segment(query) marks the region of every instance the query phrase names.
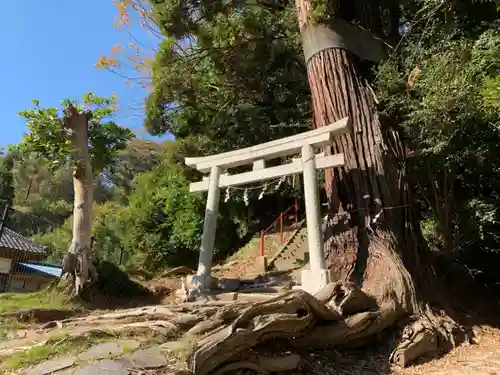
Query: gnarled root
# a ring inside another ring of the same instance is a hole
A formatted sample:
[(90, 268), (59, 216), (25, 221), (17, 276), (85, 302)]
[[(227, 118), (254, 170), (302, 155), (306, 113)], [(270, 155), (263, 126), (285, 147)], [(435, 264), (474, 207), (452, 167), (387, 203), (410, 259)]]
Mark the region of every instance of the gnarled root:
[(297, 347), (320, 348), (345, 345), (354, 342), (359, 345), (366, 339), (377, 333), (378, 333), (394, 324), (397, 319), (401, 317), (403, 313), (394, 303), (389, 302), (380, 306), (377, 310), (361, 312), (334, 323), (326, 325), (319, 325), (307, 334), (295, 340), (290, 344)]
[(222, 375), (232, 373), (237, 370), (246, 369), (252, 370), (259, 374), (267, 375), (271, 373), (287, 371), (293, 370), (299, 367), (300, 361), (300, 356), (295, 354), (284, 356), (272, 356), (274, 357), (259, 355), (253, 356), (254, 358), (231, 363), (224, 365), (214, 372), (213, 375)]
[(328, 284), (317, 293), (316, 293), (314, 297), (331, 309), (337, 311), (340, 315), (347, 316), (360, 312), (376, 308), (377, 304), (375, 300), (366, 294), (352, 282), (339, 282)]
[[(188, 360), (189, 369), (196, 375), (222, 375), (238, 369), (246, 368), (261, 374), (268, 374), (275, 371), (264, 365), (261, 358), (249, 357), (250, 349), (269, 340), (280, 339), (290, 339), (290, 346), (298, 348), (321, 348), (337, 346), (358, 346), (366, 343), (367, 339), (391, 326), (399, 319), (407, 315), (407, 311), (399, 304), (397, 298), (390, 298), (378, 304), (352, 283), (337, 282), (329, 284), (314, 296), (300, 290), (290, 291), (271, 300), (249, 305), (238, 305), (228, 306), (215, 315), (209, 320), (200, 322), (190, 330), (191, 334), (199, 335), (199, 340), (194, 347)], [(411, 328), (407, 328), (402, 342), (391, 355), (391, 362), (404, 366), (420, 356), (455, 346), (453, 339), (460, 330), (459, 326), (445, 316), (437, 316), (428, 308), (422, 318), (412, 324)]]
[(425, 356), (434, 356), (439, 353), (446, 352), (459, 345), (467, 339), (467, 336), (464, 329), (445, 315), (441, 316), (437, 315), (427, 307), (427, 311), (421, 315), (418, 319), (404, 329), (402, 336), (402, 341), (391, 354), (390, 361), (402, 367), (405, 367), (416, 359)]
[[(224, 324), (224, 319), (219, 320), (220, 324), (217, 328), (211, 325), (212, 331), (203, 336), (195, 347), (189, 359), (189, 369), (197, 375), (207, 375), (216, 370), (219, 375), (224, 368), (233, 370), (235, 363), (226, 368), (225, 365), (258, 344), (273, 339), (292, 339), (292, 345), (305, 346), (329, 346), (359, 339), (380, 331), (393, 323), (402, 313), (395, 304), (389, 303), (371, 311), (359, 312), (375, 303), (352, 283), (330, 283), (314, 297), (302, 290), (291, 291), (271, 300), (254, 304), (247, 308), (230, 324)], [(265, 373), (263, 366), (253, 363), (252, 368)], [(250, 362), (246, 360), (237, 362), (242, 366)], [(197, 332), (206, 332), (201, 329)]]

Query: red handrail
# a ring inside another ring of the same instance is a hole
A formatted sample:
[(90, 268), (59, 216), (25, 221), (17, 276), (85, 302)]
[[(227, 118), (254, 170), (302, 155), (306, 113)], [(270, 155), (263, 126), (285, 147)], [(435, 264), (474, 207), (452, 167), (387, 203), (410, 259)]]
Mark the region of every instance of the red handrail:
[(294, 208), (295, 212), (295, 225), (298, 226), (298, 208), (299, 210), (298, 201), (299, 200), (295, 200), (294, 205), (288, 207), (285, 211), (281, 212), (279, 216), (265, 229), (261, 230), (260, 237), (260, 255), (264, 257), (265, 240), (265, 236), (268, 231), (273, 228), (277, 221), (280, 220), (280, 242), (283, 243), (283, 221), (284, 215)]

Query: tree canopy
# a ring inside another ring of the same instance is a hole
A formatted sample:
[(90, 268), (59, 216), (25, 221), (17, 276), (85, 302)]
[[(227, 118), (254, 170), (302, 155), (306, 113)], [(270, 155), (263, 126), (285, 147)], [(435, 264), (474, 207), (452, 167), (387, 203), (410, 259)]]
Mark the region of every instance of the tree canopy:
[(39, 101), (33, 100), (35, 108), (23, 111), (19, 114), (26, 119), (26, 123), (29, 131), (25, 136), (20, 146), (24, 151), (38, 154), (50, 162), (51, 167), (66, 166), (74, 166), (78, 162), (71, 141), (71, 130), (65, 127), (63, 115), (67, 115), (71, 105), (89, 116), (88, 127), (88, 140), (90, 157), (93, 171), (98, 174), (106, 167), (112, 163), (116, 152), (125, 148), (133, 133), (128, 129), (119, 126), (110, 119), (115, 111), (116, 97), (107, 98), (95, 96), (91, 93), (87, 93), (82, 98), (82, 102), (79, 106), (75, 101), (64, 100), (62, 109), (40, 107)]

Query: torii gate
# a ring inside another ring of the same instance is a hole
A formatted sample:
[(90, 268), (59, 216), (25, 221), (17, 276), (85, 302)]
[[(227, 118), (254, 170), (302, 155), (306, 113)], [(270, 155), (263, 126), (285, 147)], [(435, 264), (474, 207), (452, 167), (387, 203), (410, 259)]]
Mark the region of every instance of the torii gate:
[[(330, 282), (331, 275), (325, 268), (324, 254), (319, 205), (319, 193), (317, 177), (317, 170), (344, 165), (344, 154), (325, 156), (321, 153), (315, 155), (315, 148), (331, 145), (333, 137), (349, 132), (351, 123), (348, 117), (327, 126), (288, 137), (242, 149), (205, 157), (185, 158), (185, 164), (195, 168), (203, 173), (211, 172), (209, 177), (204, 177), (202, 181), (190, 183), (190, 192), (208, 191), (202, 241), (200, 251), (197, 275), (193, 277), (193, 282), (199, 285), (202, 290), (208, 286), (211, 273), (213, 250), (215, 238), (220, 194), (220, 188), (247, 184), (252, 182), (263, 181), (303, 173), (306, 216), (310, 262), (310, 270), (304, 270), (302, 274), (301, 287), (310, 293), (314, 293), (320, 288)], [(292, 163), (266, 168), (265, 161), (291, 155), (301, 152), (301, 158), (293, 159)], [(253, 171), (232, 175), (227, 173), (221, 174), (223, 170), (253, 163)]]

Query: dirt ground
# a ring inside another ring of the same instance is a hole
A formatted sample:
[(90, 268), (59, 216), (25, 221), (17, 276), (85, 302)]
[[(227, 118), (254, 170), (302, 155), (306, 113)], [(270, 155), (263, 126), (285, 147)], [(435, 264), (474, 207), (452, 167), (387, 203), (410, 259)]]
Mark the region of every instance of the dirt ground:
[(487, 329), (481, 336), (477, 344), (465, 344), (440, 358), (403, 369), (392, 366), (388, 363), (388, 359), (390, 350), (387, 341), (375, 341), (367, 347), (357, 350), (336, 350), (332, 349), (307, 353), (300, 353), (302, 362), (301, 370), (285, 373), (292, 375), (500, 375), (500, 329)]
[(485, 327), (483, 332), (477, 338), (479, 343), (475, 344), (464, 344), (441, 358), (419, 365), (402, 370), (394, 372), (394, 375), (419, 375), (423, 374), (428, 375), (500, 375), (500, 330), (491, 328)]

